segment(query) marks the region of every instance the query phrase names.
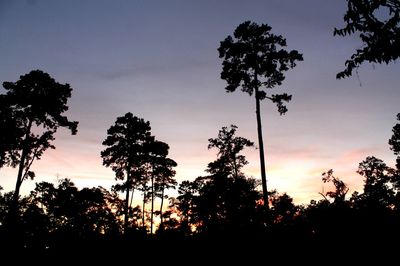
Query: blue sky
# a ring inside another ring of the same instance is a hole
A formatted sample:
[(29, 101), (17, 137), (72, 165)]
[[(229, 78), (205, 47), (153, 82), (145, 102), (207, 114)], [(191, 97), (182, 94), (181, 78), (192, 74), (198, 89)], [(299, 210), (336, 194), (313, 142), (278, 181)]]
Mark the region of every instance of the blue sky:
[[(215, 158), (216, 152), (207, 150), (208, 138), (215, 137), (222, 126), (237, 124), (239, 135), (257, 141), (254, 99), (239, 91), (227, 94), (224, 89), (226, 83), (220, 79), (221, 65), (217, 50), (220, 41), (233, 32), (237, 25), (246, 20), (269, 24), (275, 34), (281, 34), (287, 39), (288, 49), (296, 49), (303, 53), (304, 61), (286, 74), (286, 81), (274, 91), (293, 93), (293, 101), (288, 105), (289, 113), (280, 117), (275, 106), (268, 102), (262, 102), (262, 113), (268, 181), (269, 186), (290, 194), (299, 202), (306, 202), (311, 198), (319, 199), (318, 193), (324, 188), (320, 176), (322, 172), (331, 168), (353, 189), (361, 189), (362, 179), (355, 172), (359, 162), (369, 155), (376, 155), (392, 165), (395, 159), (387, 143), (399, 109), (400, 91), (398, 87), (400, 68), (398, 64), (380, 65), (366, 64), (359, 68), (358, 74), (345, 80), (335, 80), (336, 73), (343, 69), (345, 60), (361, 45), (355, 37), (342, 38), (333, 36), (333, 27), (342, 27), (346, 4), (344, 0), (317, 1), (313, 0), (296, 1), (292, 0), (236, 1), (52, 1), (41, 0), (21, 1), (0, 0), (0, 81), (16, 81), (20, 76), (36, 68), (47, 72), (59, 82), (71, 84), (74, 89), (69, 104), (68, 117), (80, 122), (77, 136), (70, 136), (66, 130), (60, 130), (56, 136), (56, 150), (49, 151), (33, 167), (37, 175), (36, 181), (55, 181), (57, 177), (69, 177), (79, 186), (104, 186), (108, 188), (115, 183), (112, 171), (102, 166), (100, 154), (107, 130), (117, 117), (129, 112), (150, 121), (154, 136), (170, 145), (170, 156), (178, 162), (177, 180), (192, 179), (203, 174), (207, 164)], [(0, 169), (0, 183), (6, 191), (13, 190), (16, 173), (15, 169)], [(244, 169), (248, 175), (259, 177), (258, 150), (246, 150), (250, 164)], [(34, 187), (34, 180), (23, 183), (25, 193)]]

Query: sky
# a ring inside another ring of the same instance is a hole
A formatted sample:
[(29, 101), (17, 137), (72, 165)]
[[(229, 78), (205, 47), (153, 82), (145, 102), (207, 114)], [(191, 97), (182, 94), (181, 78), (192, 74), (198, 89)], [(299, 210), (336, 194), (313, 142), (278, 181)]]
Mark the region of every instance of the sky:
[[(0, 0), (0, 81), (17, 81), (19, 76), (36, 69), (44, 70), (60, 83), (69, 83), (73, 89), (67, 114), (70, 119), (79, 121), (78, 134), (72, 137), (65, 128), (58, 131), (54, 143), (56, 150), (48, 150), (32, 167), (38, 177), (33, 181), (24, 181), (21, 192), (27, 194), (39, 181), (56, 182), (60, 178), (69, 178), (79, 187), (102, 186), (109, 189), (115, 183), (113, 171), (103, 166), (100, 154), (107, 130), (117, 118), (129, 112), (150, 122), (154, 136), (170, 145), (170, 157), (178, 163), (176, 178), (179, 182), (204, 175), (207, 164), (216, 159), (216, 150), (207, 150), (208, 139), (216, 137), (220, 128), (234, 124), (238, 126), (237, 135), (257, 142), (255, 100), (239, 90), (233, 93), (225, 93), (226, 82), (220, 78), (222, 60), (218, 56), (217, 48), (222, 40), (233, 32), (238, 25), (247, 20), (270, 25), (273, 33), (286, 37), (288, 49), (295, 49), (303, 54), (304, 61), (288, 72), (282, 85), (274, 89), (275, 93), (286, 92), (293, 95), (286, 115), (280, 116), (272, 102), (262, 102), (262, 117), (268, 184), (269, 188), (288, 193), (299, 203), (307, 203), (311, 199), (322, 199), (318, 192), (326, 192), (331, 187), (321, 182), (321, 173), (330, 169), (350, 187), (350, 191), (361, 190), (363, 179), (356, 172), (359, 163), (369, 155), (373, 155), (394, 166), (395, 157), (387, 145), (399, 111), (400, 88), (400, 64), (378, 65), (366, 64), (358, 69), (358, 74), (344, 80), (336, 80), (335, 75), (344, 68), (344, 62), (361, 45), (356, 37), (333, 37), (333, 29), (344, 25), (343, 18), (346, 8), (346, 0), (282, 0), (210, 1), (164, 0), (98, 1)], [(249, 176), (260, 178), (258, 150), (249, 148), (245, 152), (249, 163), (243, 170)], [(0, 171), (0, 184), (6, 192), (14, 189), (17, 170), (3, 167)]]

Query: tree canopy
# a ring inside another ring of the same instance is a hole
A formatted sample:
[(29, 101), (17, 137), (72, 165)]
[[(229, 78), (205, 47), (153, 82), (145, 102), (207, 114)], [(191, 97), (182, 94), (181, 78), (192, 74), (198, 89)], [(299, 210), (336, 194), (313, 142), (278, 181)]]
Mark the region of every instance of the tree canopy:
[(259, 25), (253, 22), (245, 21), (238, 26), (234, 31), (233, 36), (229, 36), (222, 41), (218, 49), (220, 58), (223, 58), (221, 77), (229, 84), (225, 88), (227, 92), (234, 92), (239, 86), (243, 92), (245, 92), (251, 95), (255, 94), (261, 100), (268, 99), (277, 105), (280, 114), (283, 114), (288, 110), (283, 103), (291, 100), (291, 96), (285, 93), (281, 94), (268, 94), (267, 91), (277, 86), (281, 85), (285, 78), (284, 73), (290, 69), (296, 66), (296, 61), (302, 61), (304, 57), (296, 50), (287, 51), (283, 48), (287, 46), (286, 39), (281, 36), (271, 33), (271, 27), (266, 24)]
[(6, 91), (6, 95), (0, 95), (0, 131), (1, 129), (0, 167), (4, 165), (9, 165), (14, 167), (18, 166), (18, 173), (14, 197), (14, 209), (12, 212), (16, 211), (18, 203), (19, 191), (23, 181), (28, 178), (34, 179), (35, 174), (30, 168), (35, 159), (39, 160), (45, 151), (49, 148), (53, 149), (56, 147), (51, 143), (55, 139), (54, 135), (60, 126), (69, 129), (74, 136), (77, 132), (78, 121), (71, 121), (62, 114), (68, 110), (67, 102), (71, 95), (72, 89), (69, 84), (61, 84), (57, 82), (48, 74), (40, 70), (34, 70), (29, 73), (21, 76), (19, 80), (15, 82), (4, 82), (3, 86)]
[(378, 63), (388, 63), (394, 61), (400, 57), (400, 2), (397, 0), (347, 0), (347, 10), (344, 16), (345, 25), (342, 29), (334, 28), (334, 35), (343, 36), (351, 35), (357, 33), (362, 43), (362, 47), (359, 49), (345, 62), (346, 68), (335, 76), (339, 79), (351, 76), (354, 70), (358, 68), (363, 62)]

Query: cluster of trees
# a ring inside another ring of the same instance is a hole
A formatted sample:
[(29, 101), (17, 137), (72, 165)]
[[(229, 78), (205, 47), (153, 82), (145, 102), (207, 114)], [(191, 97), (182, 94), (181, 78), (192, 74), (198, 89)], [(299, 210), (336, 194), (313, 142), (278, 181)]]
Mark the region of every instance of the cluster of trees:
[[(24, 180), (36, 177), (30, 166), (49, 148), (54, 149), (52, 142), (59, 127), (68, 128), (74, 136), (77, 132), (78, 122), (69, 120), (63, 113), (68, 110), (67, 102), (71, 95), (72, 89), (69, 84), (60, 84), (43, 71), (35, 70), (23, 76), (16, 82), (4, 82), (3, 86), (7, 93), (0, 95), (0, 167), (9, 166), (18, 168), (15, 191), (0, 195), (0, 235), (15, 247), (42, 252), (61, 250), (68, 241), (92, 241), (120, 239), (145, 239), (157, 237), (163, 239), (255, 238), (268, 236), (272, 240), (290, 238), (325, 242), (345, 235), (365, 239), (366, 233), (384, 241), (391, 236), (400, 236), (398, 225), (400, 221), (400, 124), (395, 124), (389, 144), (397, 159), (396, 168), (389, 167), (382, 160), (371, 156), (359, 164), (358, 172), (364, 179), (364, 190), (346, 197), (350, 188), (330, 170), (322, 174), (322, 182), (331, 182), (336, 190), (321, 194), (322, 199), (306, 205), (296, 205), (289, 195), (267, 190), (260, 107), (260, 102), (266, 98), (276, 104), (280, 114), (286, 113), (287, 109), (284, 103), (291, 101), (291, 94), (270, 94), (271, 89), (281, 85), (285, 78), (284, 73), (304, 59), (297, 50), (285, 51), (286, 41), (282, 36), (273, 34), (270, 26), (246, 21), (238, 26), (233, 35), (222, 41), (218, 50), (223, 62), (221, 78), (227, 81), (226, 92), (233, 92), (238, 88), (255, 98), (261, 173), (261, 182), (244, 174), (241, 169), (248, 163), (242, 153), (243, 149), (253, 147), (255, 143), (245, 138), (236, 136), (237, 126), (223, 127), (216, 138), (210, 138), (208, 148), (218, 150), (216, 160), (209, 163), (206, 170), (208, 175), (178, 184), (174, 178), (176, 162), (168, 157), (169, 145), (152, 136), (150, 123), (129, 113), (117, 118), (114, 124), (108, 130), (101, 155), (104, 166), (109, 167), (114, 171), (116, 180), (121, 181), (114, 186), (111, 192), (101, 187), (79, 189), (68, 179), (60, 180), (56, 185), (45, 182), (38, 183), (29, 196), (21, 197), (19, 191)], [(400, 7), (398, 1), (364, 0), (348, 0), (348, 10), (344, 18), (347, 25), (342, 29), (335, 29), (334, 34), (343, 36), (358, 32), (364, 44), (346, 63), (346, 69), (338, 74), (337, 79), (352, 75), (352, 71), (364, 62), (390, 63), (399, 57), (399, 27)], [(132, 206), (133, 193), (138, 190), (143, 197), (142, 206)], [(376, 11), (387, 8), (387, 20), (381, 20), (376, 15)], [(177, 187), (178, 197), (168, 197), (166, 191)], [(160, 198), (160, 210), (155, 210), (156, 198)], [(125, 200), (120, 199), (119, 192), (125, 193)], [(149, 201), (151, 206), (150, 211), (145, 210)], [(155, 222), (155, 215), (160, 218), (159, 224)], [(168, 199), (168, 207), (164, 212), (164, 205)], [(154, 233), (155, 223), (158, 230)]]
[[(332, 182), (334, 190), (321, 194), (321, 199), (317, 201), (313, 200), (307, 205), (296, 205), (288, 194), (275, 191), (269, 192), (269, 215), (266, 219), (260, 181), (245, 175), (241, 170), (248, 162), (242, 153), (243, 149), (253, 147), (253, 143), (248, 139), (236, 136), (237, 126), (231, 125), (220, 130), (217, 137), (209, 139), (209, 149), (218, 149), (217, 158), (208, 164), (207, 171), (208, 175), (180, 182), (177, 189), (178, 197), (168, 197), (168, 209), (154, 213), (163, 218), (152, 235), (152, 206), (150, 214), (139, 206), (126, 206), (126, 200), (119, 198), (118, 189), (129, 190), (135, 186), (142, 187), (145, 181), (125, 178), (125, 182), (111, 192), (101, 187), (78, 189), (69, 179), (61, 179), (56, 185), (45, 182), (37, 183), (35, 189), (27, 196), (20, 199), (18, 216), (16, 220), (19, 230), (13, 233), (13, 239), (18, 238), (25, 249), (43, 253), (59, 251), (69, 243), (96, 243), (111, 244), (113, 240), (126, 239), (139, 242), (148, 239), (186, 240), (207, 239), (243, 240), (267, 238), (271, 241), (284, 240), (323, 243), (339, 237), (353, 238), (359, 241), (372, 239), (384, 242), (391, 238), (400, 236), (400, 167), (392, 168), (376, 157), (370, 156), (360, 163), (357, 171), (364, 180), (363, 192), (355, 192), (350, 196), (346, 194), (350, 188), (330, 170), (322, 174), (322, 182)], [(0, 234), (7, 237), (7, 223), (9, 207), (13, 200), (13, 192), (0, 194)], [(389, 142), (392, 150), (398, 155), (400, 120), (399, 113), (399, 123), (393, 127), (393, 135)], [(150, 189), (143, 195), (150, 198), (154, 192), (163, 193), (154, 185), (154, 190)], [(151, 178), (156, 166), (147, 166), (146, 170)], [(163, 175), (155, 175), (154, 180)]]
[[(129, 225), (128, 219), (133, 197), (133, 193), (135, 189), (141, 191), (143, 195), (143, 202), (142, 209), (144, 213), (146, 201), (151, 200), (150, 225), (150, 233), (153, 233), (154, 202), (157, 196), (161, 199), (160, 209), (161, 227), (163, 224), (163, 210), (165, 194), (166, 189), (174, 188), (177, 183), (174, 178), (175, 174), (173, 167), (178, 166), (175, 161), (167, 157), (169, 148), (168, 144), (157, 140), (151, 135), (151, 131), (150, 123), (129, 113), (122, 117), (118, 117), (114, 125), (109, 128), (107, 137), (102, 144), (108, 147), (101, 152), (104, 165), (113, 169), (117, 180), (126, 180), (122, 184), (118, 184), (113, 187), (118, 191), (125, 191), (126, 195), (125, 204), (125, 232)], [(143, 212), (142, 224), (145, 224)], [(131, 201), (129, 195), (132, 190)]]

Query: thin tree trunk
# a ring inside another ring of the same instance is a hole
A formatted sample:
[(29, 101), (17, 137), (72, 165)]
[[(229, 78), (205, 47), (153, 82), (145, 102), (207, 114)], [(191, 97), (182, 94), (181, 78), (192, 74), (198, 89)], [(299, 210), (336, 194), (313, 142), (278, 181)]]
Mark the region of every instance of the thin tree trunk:
[(127, 181), (126, 194), (125, 210), (124, 219), (124, 232), (125, 236), (127, 234), (128, 224), (129, 207), (129, 194), (130, 188), (128, 179)]
[(162, 231), (163, 227), (163, 210), (164, 194), (164, 187), (162, 187), (161, 201), (160, 212), (160, 228)]
[(153, 234), (153, 221), (154, 205), (154, 174), (152, 174), (151, 179), (151, 224), (150, 233)]
[(134, 190), (132, 187), (132, 193), (131, 193), (129, 206), (131, 209), (133, 201)]
[(238, 168), (236, 163), (235, 158), (233, 158), (234, 162), (233, 160), (234, 175), (235, 180), (239, 179), (238, 178)]
[(21, 155), (18, 172), (17, 179), (12, 201), (10, 208), (10, 214), (9, 216), (10, 222), (12, 226), (16, 224), (16, 221), (19, 209), (19, 199), (20, 189), (23, 182), (24, 172), (25, 163), (28, 153), (28, 141), (31, 130), (32, 125), (32, 121), (30, 119), (27, 129), (23, 145), (23, 149)]
[(142, 226), (144, 230), (145, 228), (145, 210), (146, 196), (146, 192), (145, 187), (143, 191), (143, 196), (142, 211)]
[[(260, 158), (261, 176), (262, 182), (263, 196), (264, 206), (267, 213), (267, 217), (268, 217), (269, 209), (269, 205), (268, 194), (267, 185), (265, 165), (264, 150), (263, 142), (262, 129), (261, 119), (260, 108), (260, 103), (258, 87), (255, 88), (256, 108), (257, 126), (258, 136), (259, 148)], [(257, 83), (257, 76), (255, 76), (256, 85)]]

